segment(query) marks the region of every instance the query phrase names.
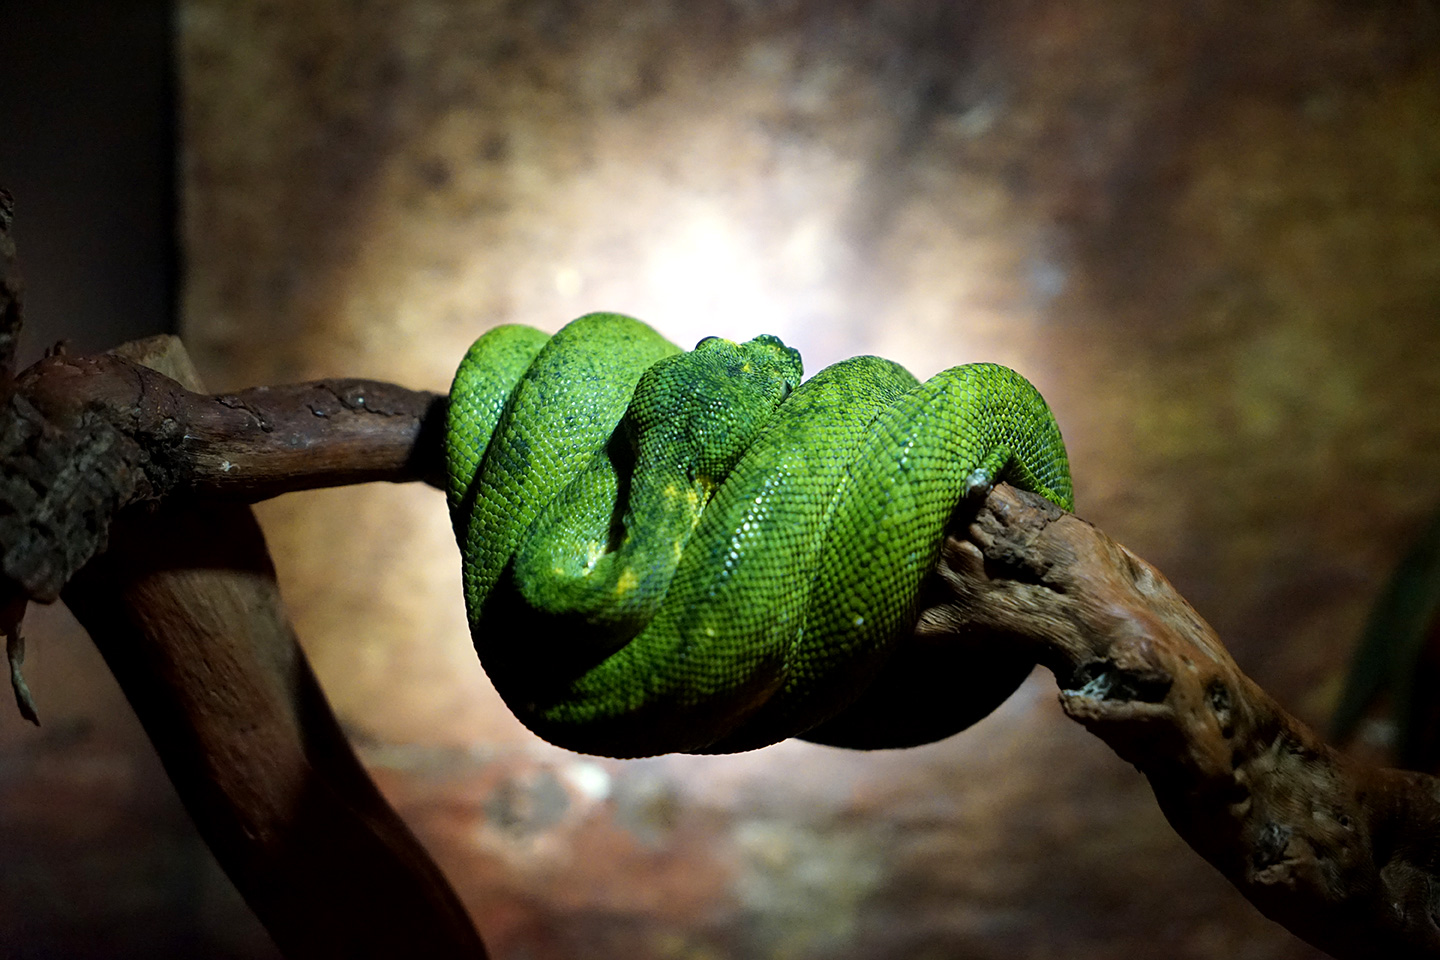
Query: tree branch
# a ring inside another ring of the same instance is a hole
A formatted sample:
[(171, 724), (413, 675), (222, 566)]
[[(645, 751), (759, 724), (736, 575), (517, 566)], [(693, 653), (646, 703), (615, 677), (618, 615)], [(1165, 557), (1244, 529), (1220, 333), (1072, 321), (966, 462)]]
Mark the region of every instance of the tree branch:
[[(215, 481), (227, 492), (304, 461), (313, 479), (394, 474), (383, 444), (364, 445), (371, 417), (359, 397), (421, 396), (389, 387), (324, 386), (283, 392), (292, 406), (270, 413), (267, 391), (249, 391), (255, 402), (206, 398), (127, 358), (103, 357), (45, 360), (22, 388), (56, 419), (40, 423), (40, 449), (74, 449), (77, 434), (112, 454), (86, 462), (101, 469), (89, 480), (108, 494), (86, 499), (85, 511), (109, 529), (111, 516), (92, 512), (95, 502), (115, 505), (108, 549), (67, 579), (62, 596), (99, 648), (157, 749), (178, 794), (221, 864), (287, 958), (415, 956), (483, 960), (485, 949), (461, 903), (429, 856), (369, 779), (335, 720), (286, 619), (263, 536), (248, 505), (189, 495), (226, 449), (247, 465), (240, 485), (220, 466)], [(194, 384), (194, 372), (175, 337), (122, 347), (136, 360), (158, 365)], [(62, 463), (48, 494), (37, 502), (56, 520), (69, 502), (52, 491), (80, 484), (81, 474)], [(293, 424), (303, 411), (328, 439), (323, 454), (307, 458)], [(382, 417), (393, 429), (415, 431), (418, 417), (386, 412)], [(158, 510), (122, 510), (128, 502), (165, 497)], [(84, 533), (86, 524), (59, 523), (32, 529)], [(267, 442), (276, 444), (271, 457), (256, 452)], [(76, 556), (73, 543), (56, 555)]]
[(375, 787), (348, 744), (285, 618), (264, 538), (248, 505), (175, 498), (154, 512), (128, 512), (118, 519), (110, 550), (85, 567), (64, 589), (63, 599), (96, 643), (141, 721), (181, 798), (211, 850), (286, 957), (297, 960), (339, 957), (414, 957), (483, 960), (485, 951), (465, 910), (430, 857)]
[(1062, 708), (1148, 777), (1160, 806), (1176, 831), (1265, 914), (1336, 958), (1416, 958), (1440, 956), (1436, 890), (1440, 890), (1440, 782), (1423, 774), (1366, 766), (1334, 752), (1240, 671), (1212, 630), (1158, 572), (1097, 529), (1034, 495), (1003, 486), (993, 491), (962, 539), (948, 539), (938, 571), (953, 595), (923, 613), (917, 632), (926, 634), (995, 630), (1029, 645), (1060, 682)]
[[(377, 481), (423, 481), (440, 485), (445, 397), (368, 380), (328, 380), (211, 396), (190, 391), (172, 379), (123, 356), (106, 355), (79, 357), (60, 355), (45, 358), (20, 375), (0, 427), (0, 573), (21, 585), (31, 599), (50, 603), (77, 569), (105, 548), (111, 518), (124, 507), (181, 493), (255, 501), (296, 490)], [(175, 338), (161, 337), (134, 345), (137, 351), (163, 352)]]

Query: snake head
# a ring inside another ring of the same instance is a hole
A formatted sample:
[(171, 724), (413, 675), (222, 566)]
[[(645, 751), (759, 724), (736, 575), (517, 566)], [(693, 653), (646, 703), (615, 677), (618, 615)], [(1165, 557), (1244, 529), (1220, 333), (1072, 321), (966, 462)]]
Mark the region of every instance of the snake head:
[(703, 338), (692, 352), (662, 359), (641, 376), (628, 415), (640, 458), (667, 459), (683, 457), (691, 464), (691, 475), (713, 488), (723, 480), (774, 412), (799, 383), (803, 372), (800, 354), (773, 336), (764, 335), (742, 344), (717, 337)]
[(728, 366), (730, 375), (751, 380), (767, 395), (778, 389), (778, 398), (773, 403), (783, 402), (798, 385), (803, 375), (803, 366), (800, 354), (796, 349), (788, 347), (775, 335), (762, 334), (740, 345), (723, 337), (709, 336), (698, 341), (692, 354), (702, 354)]

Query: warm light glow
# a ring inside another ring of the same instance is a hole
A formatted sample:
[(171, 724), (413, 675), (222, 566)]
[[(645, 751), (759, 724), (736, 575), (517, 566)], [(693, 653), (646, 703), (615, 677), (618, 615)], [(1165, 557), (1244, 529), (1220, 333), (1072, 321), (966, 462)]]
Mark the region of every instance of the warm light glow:
[(802, 291), (782, 288), (769, 273), (760, 253), (769, 246), (765, 238), (728, 217), (717, 204), (696, 204), (689, 214), (653, 239), (640, 279), (642, 299), (649, 301), (643, 313), (663, 320), (665, 332), (686, 348), (706, 335), (723, 335), (739, 340), (767, 331), (785, 339), (793, 339), (794, 300)]

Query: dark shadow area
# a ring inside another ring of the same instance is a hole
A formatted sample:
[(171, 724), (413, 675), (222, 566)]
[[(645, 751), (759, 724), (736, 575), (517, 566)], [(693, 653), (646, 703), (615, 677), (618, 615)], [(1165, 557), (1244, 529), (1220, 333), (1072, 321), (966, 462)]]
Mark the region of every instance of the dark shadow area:
[[(92, 352), (140, 337), (174, 331), (177, 267), (172, 4), (153, 0), (113, 3), (60, 0), (51, 4), (7, 4), (0, 15), (0, 184), (15, 196), (14, 236), (27, 289), (18, 361), (23, 369), (60, 339), (74, 352)], [(31, 728), (6, 702), (0, 720), (0, 957), (39, 960), (187, 957), (246, 958), (274, 956), (274, 949), (221, 871), (182, 808), (156, 756), (87, 637), (64, 611), (52, 608), (29, 615), (39, 632), (30, 652), (42, 728)]]
[(175, 235), (175, 102), (172, 60), (172, 4), (149, 0), (116, 4), (86, 0), (60, 0), (54, 3), (9, 5), (0, 22), (0, 182), (16, 197), (15, 237), (27, 286), (26, 327), (21, 340), (19, 363), (25, 367), (56, 341), (66, 339), (75, 352), (93, 352), (126, 340), (174, 330), (177, 250)]

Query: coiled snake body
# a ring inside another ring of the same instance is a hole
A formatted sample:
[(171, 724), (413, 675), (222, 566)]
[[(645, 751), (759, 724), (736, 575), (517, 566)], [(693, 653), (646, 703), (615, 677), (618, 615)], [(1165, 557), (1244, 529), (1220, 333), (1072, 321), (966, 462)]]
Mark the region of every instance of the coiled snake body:
[(1020, 374), (990, 363), (953, 367), (922, 384), (893, 362), (864, 356), (836, 363), (802, 384), (799, 354), (767, 335), (741, 345), (710, 337), (685, 354), (636, 319), (591, 313), (550, 336), (526, 326), (502, 326), (485, 333), (466, 354), (452, 387), (446, 440), (449, 502), (463, 561), (464, 591), (476, 649), (505, 702), (535, 733), (564, 747), (611, 756), (746, 750), (793, 736), (860, 748), (903, 746), (938, 739), (973, 723), (1012, 691), (1032, 665), (1019, 654), (923, 644), (912, 636), (918, 599), (957, 503), (1003, 478), (1071, 509), (1072, 487), (1061, 435), (1043, 398)]

